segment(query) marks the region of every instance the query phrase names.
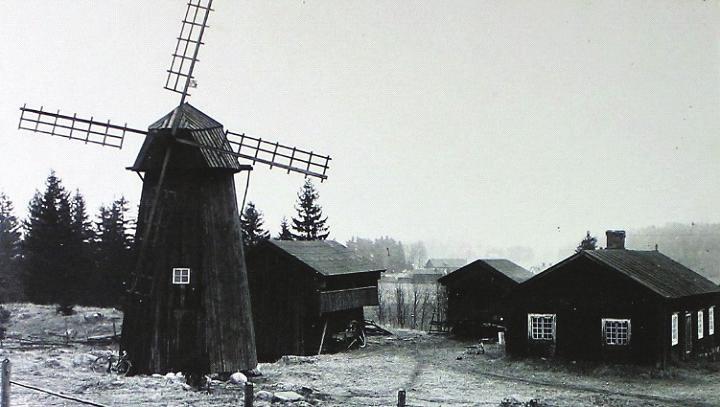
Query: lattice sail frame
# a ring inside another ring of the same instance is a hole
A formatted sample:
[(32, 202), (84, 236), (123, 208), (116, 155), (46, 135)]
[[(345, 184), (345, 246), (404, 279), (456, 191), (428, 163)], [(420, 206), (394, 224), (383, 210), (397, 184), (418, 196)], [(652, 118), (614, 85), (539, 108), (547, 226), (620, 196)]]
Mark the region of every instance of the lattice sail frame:
[(164, 88), (182, 95), (183, 101), (186, 96), (190, 96), (188, 90), (191, 85), (196, 86), (193, 70), (196, 63), (200, 45), (205, 44), (201, 41), (205, 30), (208, 26), (207, 21), (210, 11), (212, 11), (212, 0), (191, 0), (186, 4), (188, 5), (185, 17), (182, 21), (181, 31), (177, 39), (176, 49), (172, 55), (171, 68), (167, 70), (168, 74)]
[(93, 117), (89, 119), (79, 118), (76, 113), (71, 116), (60, 114), (59, 110), (55, 113), (44, 111), (42, 106), (38, 109), (29, 109), (24, 104), (22, 108), (18, 128), (31, 131), (88, 143), (117, 148), (122, 148), (125, 134), (129, 132), (146, 135), (146, 131), (130, 128), (126, 124), (121, 126), (113, 124), (109, 120), (105, 122), (96, 121)]
[[(257, 163), (265, 164), (271, 168), (276, 167), (284, 169), (289, 173), (295, 172), (325, 180), (331, 157), (323, 155), (255, 137), (244, 134), (226, 131), (227, 142), (224, 147), (204, 145), (190, 140), (175, 138), (175, 142), (203, 149), (209, 149)], [(89, 119), (78, 117), (77, 114), (69, 115), (44, 111), (42, 106), (38, 109), (27, 108), (26, 105), (20, 108), (21, 114), (18, 128), (26, 130), (93, 144), (122, 149), (126, 133), (133, 133), (153, 137), (153, 133), (120, 125), (112, 124), (109, 120), (105, 122), (96, 121), (93, 117)]]
[(288, 173), (292, 171), (302, 173), (308, 176), (313, 176), (323, 180), (327, 179), (326, 173), (329, 167), (330, 157), (317, 154), (313, 152), (283, 145), (276, 142), (271, 142), (244, 134), (226, 131), (226, 137), (235, 155), (245, 159), (250, 160), (254, 163), (259, 162), (270, 166), (270, 168), (276, 167), (286, 169)]

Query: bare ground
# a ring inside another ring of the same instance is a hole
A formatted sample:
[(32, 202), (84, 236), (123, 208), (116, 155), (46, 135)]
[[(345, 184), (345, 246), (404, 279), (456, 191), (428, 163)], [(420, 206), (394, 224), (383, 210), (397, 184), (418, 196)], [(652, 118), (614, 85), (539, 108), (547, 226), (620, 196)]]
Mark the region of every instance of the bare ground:
[[(341, 406), (388, 406), (396, 404), (397, 389), (407, 389), (407, 403), (412, 406), (497, 406), (509, 398), (524, 403), (534, 399), (544, 406), (720, 406), (720, 363), (701, 363), (670, 368), (663, 371), (647, 368), (534, 360), (515, 360), (505, 357), (501, 348), (489, 344), (481, 355), (475, 343), (401, 330), (396, 336), (371, 338), (368, 347), (338, 354), (307, 357), (286, 357), (275, 363), (259, 365), (263, 376), (254, 379), (256, 392), (292, 390), (305, 395), (306, 401), (295, 405)], [(112, 406), (215, 406), (242, 405), (242, 386), (216, 383), (209, 392), (186, 390), (181, 382), (163, 377), (142, 376), (126, 377), (93, 371), (92, 366), (96, 358), (116, 351), (115, 347), (96, 347), (80, 344), (32, 349), (20, 346), (16, 340), (8, 340), (0, 351), (0, 356), (13, 362), (13, 380)], [(70, 317), (57, 316), (52, 307), (23, 304), (5, 306), (13, 312), (7, 335), (56, 340), (68, 328), (78, 337), (112, 333), (112, 319), (122, 316), (117, 310), (78, 308), (78, 314)], [(17, 386), (12, 386), (12, 406), (73, 406), (78, 404)], [(86, 321), (83, 315), (101, 312), (103, 319)], [(257, 400), (255, 405), (270, 405), (269, 401)]]

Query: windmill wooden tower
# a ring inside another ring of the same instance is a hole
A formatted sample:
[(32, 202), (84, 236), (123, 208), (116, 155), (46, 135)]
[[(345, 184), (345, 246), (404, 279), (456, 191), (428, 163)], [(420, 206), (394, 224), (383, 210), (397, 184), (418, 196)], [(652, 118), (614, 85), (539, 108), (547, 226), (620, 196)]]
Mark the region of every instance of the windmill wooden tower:
[[(69, 115), (22, 107), (19, 128), (99, 145), (121, 148), (126, 133), (145, 135), (145, 140), (134, 164), (129, 169), (138, 173), (143, 182), (136, 235), (136, 266), (127, 280), (127, 300), (123, 325), (121, 348), (127, 351), (136, 373), (143, 373), (193, 370), (197, 373), (242, 371), (254, 369), (257, 364), (253, 326), (234, 179), (234, 173), (252, 170), (251, 164), (261, 163), (325, 180), (330, 157), (225, 130), (222, 125), (186, 102), (189, 88), (195, 85), (193, 73), (213, 0), (190, 0), (164, 87), (180, 95), (180, 103), (176, 108), (144, 130)], [(239, 164), (238, 158), (246, 160), (248, 164)]]

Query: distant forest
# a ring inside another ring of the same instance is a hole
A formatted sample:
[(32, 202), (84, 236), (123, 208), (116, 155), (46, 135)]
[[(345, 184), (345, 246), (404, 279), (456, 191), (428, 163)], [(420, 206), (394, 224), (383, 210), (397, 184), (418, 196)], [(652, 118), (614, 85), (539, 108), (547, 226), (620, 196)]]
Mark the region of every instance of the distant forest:
[(628, 249), (645, 250), (654, 250), (656, 243), (659, 251), (716, 283), (720, 283), (720, 224), (709, 224), (693, 223), (689, 224), (671, 223), (663, 226), (654, 226), (628, 231), (627, 244)]

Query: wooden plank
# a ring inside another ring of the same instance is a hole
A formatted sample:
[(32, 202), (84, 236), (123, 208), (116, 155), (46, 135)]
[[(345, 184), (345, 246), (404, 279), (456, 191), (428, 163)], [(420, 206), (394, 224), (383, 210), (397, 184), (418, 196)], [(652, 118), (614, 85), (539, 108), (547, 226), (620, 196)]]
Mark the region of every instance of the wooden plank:
[(324, 313), (351, 309), (358, 308), (365, 306), (369, 306), (378, 305), (378, 288), (375, 286), (364, 287), (320, 292), (320, 314)]

